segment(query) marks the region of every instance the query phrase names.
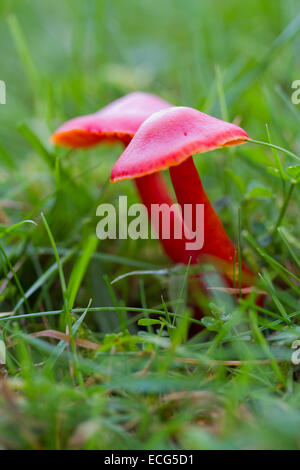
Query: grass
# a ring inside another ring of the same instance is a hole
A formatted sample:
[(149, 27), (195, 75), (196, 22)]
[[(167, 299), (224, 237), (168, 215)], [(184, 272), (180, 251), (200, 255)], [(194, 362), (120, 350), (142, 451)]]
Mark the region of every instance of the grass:
[[(0, 79), (6, 81), (7, 105), (0, 105), (0, 338), (6, 345), (6, 366), (0, 367), (0, 447), (6, 449), (299, 449), (300, 409), (299, 367), (291, 363), (292, 343), (300, 337), (299, 155), (299, 106), (291, 104), (291, 83), (299, 77), (300, 12), (297, 0), (260, 1), (226, 2), (189, 0), (160, 2), (131, 0), (130, 7), (122, 1), (78, 1), (2, 0), (0, 7), (0, 37), (3, 48)], [(157, 240), (132, 240), (98, 241), (95, 235), (97, 220), (95, 213), (99, 202), (116, 202), (123, 193), (133, 202), (139, 200), (130, 182), (108, 183), (110, 171), (122, 147), (102, 147), (74, 153), (52, 147), (48, 138), (58, 125), (73, 116), (93, 112), (116, 98), (134, 90), (152, 91), (177, 105), (184, 104), (243, 125), (252, 141), (233, 150), (220, 150), (194, 158), (197, 168), (230, 237), (237, 243), (238, 252), (257, 275), (257, 288), (266, 292), (264, 306), (257, 305), (255, 291), (240, 300), (217, 288), (220, 279), (210, 276), (208, 267), (174, 267), (162, 252)], [(201, 271), (210, 285), (209, 297), (195, 289), (190, 276)], [(194, 305), (202, 311), (203, 317), (193, 315)], [(194, 337), (187, 334), (189, 324), (193, 325)]]

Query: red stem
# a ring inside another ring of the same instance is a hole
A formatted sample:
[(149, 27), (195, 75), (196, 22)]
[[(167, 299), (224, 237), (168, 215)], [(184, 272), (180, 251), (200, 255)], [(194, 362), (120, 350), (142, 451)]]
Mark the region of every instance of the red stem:
[[(223, 268), (229, 278), (232, 278), (232, 271), (236, 248), (228, 237), (220, 220), (203, 188), (202, 183), (191, 157), (179, 165), (170, 167), (170, 173), (173, 185), (177, 198), (178, 202), (182, 207), (186, 204), (191, 204), (195, 207), (196, 204), (204, 204), (204, 244), (201, 250), (193, 254), (193, 258), (207, 257), (212, 261), (220, 265), (220, 261), (224, 265)], [(251, 275), (251, 272), (244, 263), (241, 270)], [(193, 224), (195, 219), (195, 210), (193, 207)]]
[[(141, 199), (148, 211), (149, 216), (151, 217), (151, 208), (152, 204), (167, 204), (169, 207), (175, 204), (162, 177), (159, 173), (153, 173), (155, 174), (148, 175), (135, 179), (135, 183)], [(183, 224), (182, 218), (180, 212), (175, 211), (175, 213), (171, 211), (170, 214), (170, 229), (171, 237), (165, 240), (162, 236), (162, 223), (154, 227), (162, 245), (166, 253), (174, 263), (186, 263), (188, 262), (184, 239), (176, 239), (172, 236), (175, 223)]]

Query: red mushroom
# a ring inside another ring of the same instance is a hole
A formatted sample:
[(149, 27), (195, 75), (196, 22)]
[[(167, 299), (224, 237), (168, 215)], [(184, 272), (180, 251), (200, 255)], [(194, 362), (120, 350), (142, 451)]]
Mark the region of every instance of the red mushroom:
[[(234, 260), (236, 248), (228, 237), (220, 220), (209, 200), (204, 190), (199, 176), (192, 159), (193, 154), (210, 151), (217, 148), (241, 144), (249, 138), (246, 132), (238, 126), (228, 123), (187, 107), (173, 107), (155, 113), (143, 123), (128, 146), (113, 167), (110, 181), (114, 182), (130, 178), (134, 178), (138, 181), (140, 177), (157, 173), (162, 170), (169, 169), (174, 189), (180, 205), (191, 204), (196, 208), (196, 204), (204, 204), (204, 244), (202, 249), (196, 252), (186, 252), (185, 263), (191, 255), (192, 262), (196, 263), (202, 259), (207, 258), (218, 266), (228, 279), (233, 279)], [(243, 274), (252, 278), (252, 274), (245, 264), (242, 265)]]
[[(60, 127), (52, 136), (52, 141), (54, 144), (73, 148), (82, 148), (94, 146), (104, 141), (120, 141), (126, 146), (128, 145), (142, 123), (153, 113), (172, 106), (169, 103), (156, 96), (147, 93), (139, 92), (129, 94), (115, 101), (94, 114), (78, 117), (67, 122)], [(174, 202), (163, 179), (159, 173), (144, 176), (135, 181), (141, 199), (150, 214), (151, 204), (166, 204), (170, 207)], [(186, 257), (184, 245), (184, 241), (179, 239), (163, 239), (159, 225), (156, 229), (162, 244), (167, 254), (174, 262), (181, 263), (185, 261)], [(182, 224), (181, 216), (179, 212), (172, 212), (171, 217), (171, 224), (177, 223)]]
[(116, 100), (95, 113), (74, 118), (60, 126), (52, 136), (52, 140), (54, 144), (75, 148), (91, 147), (103, 141), (120, 141), (127, 145), (135, 134), (142, 123), (152, 114), (158, 111), (172, 106), (171, 104), (162, 99), (151, 94), (140, 92), (134, 92)]

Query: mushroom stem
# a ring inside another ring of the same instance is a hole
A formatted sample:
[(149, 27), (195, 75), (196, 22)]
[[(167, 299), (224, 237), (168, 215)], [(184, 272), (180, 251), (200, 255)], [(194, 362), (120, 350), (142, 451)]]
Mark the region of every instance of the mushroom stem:
[[(192, 225), (194, 225), (196, 204), (204, 204), (204, 244), (201, 250), (197, 254), (197, 258), (205, 257), (216, 264), (225, 263), (225, 272), (228, 277), (232, 279), (233, 265), (235, 256), (236, 248), (228, 237), (222, 223), (212, 205), (204, 189), (192, 157), (187, 159), (179, 165), (173, 166), (169, 168), (171, 178), (178, 202), (181, 206), (184, 214), (184, 204), (193, 204), (193, 210)], [(248, 274), (252, 274), (246, 265), (242, 264), (242, 271)], [(191, 231), (194, 227), (188, 227)]]
[[(146, 207), (151, 221), (152, 205), (156, 204), (158, 205), (167, 204), (170, 208), (174, 203), (170, 193), (162, 177), (158, 172), (135, 179), (135, 183), (140, 196), (141, 200)], [(178, 210), (170, 211), (170, 232), (171, 236), (167, 239), (163, 238), (162, 229), (162, 224), (154, 218), (154, 228), (166, 253), (174, 263), (188, 263), (188, 255), (185, 249), (185, 238), (177, 239), (173, 238), (174, 228), (176, 224), (183, 226), (183, 220), (181, 214)], [(184, 233), (184, 228), (182, 228), (182, 232)]]

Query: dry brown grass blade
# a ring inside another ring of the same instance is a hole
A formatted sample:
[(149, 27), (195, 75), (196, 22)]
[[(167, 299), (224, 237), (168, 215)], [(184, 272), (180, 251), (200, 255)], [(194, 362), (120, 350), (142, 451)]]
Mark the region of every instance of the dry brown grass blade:
[[(6, 279), (4, 279), (0, 286), (0, 294), (4, 291), (8, 284), (9, 280), (11, 280), (13, 277), (13, 273), (11, 270), (7, 275)], [(13, 267), (13, 270), (15, 274), (18, 271), (25, 261), (25, 257), (22, 257)]]
[[(235, 360), (211, 360), (206, 364), (209, 366), (221, 366), (236, 367), (246, 365), (268, 365), (272, 362), (268, 359), (264, 359), (262, 360), (251, 360), (247, 361)], [(203, 361), (199, 361), (198, 359), (190, 358), (176, 358), (175, 361), (178, 362), (186, 364), (195, 365), (199, 365), (203, 364)], [(278, 360), (275, 362), (279, 363), (284, 362), (283, 360)]]
[(204, 390), (201, 390), (197, 391), (186, 391), (174, 392), (164, 395), (161, 397), (161, 401), (165, 402), (169, 402), (183, 400), (189, 400), (198, 402), (200, 401), (211, 402), (215, 402), (223, 400), (223, 398), (217, 395), (213, 392), (208, 391)]
[(213, 290), (218, 291), (225, 292), (229, 294), (239, 294), (240, 292), (245, 295), (249, 294), (253, 292), (254, 292), (260, 295), (267, 295), (267, 292), (262, 290), (260, 290), (252, 286), (251, 287), (247, 287), (241, 288), (241, 290), (238, 288), (217, 287), (207, 287), (207, 290)]
[[(54, 330), (48, 329), (50, 330), (43, 330), (35, 333), (31, 333), (30, 337), (31, 336), (36, 337), (47, 337), (65, 341), (68, 343), (70, 342), (70, 336), (64, 333)], [(100, 347), (100, 345), (91, 341), (79, 338), (75, 338), (75, 343), (79, 346), (85, 348), (85, 349), (96, 350)]]
[(0, 209), (0, 223), (6, 225), (11, 225), (11, 222), (9, 218), (5, 212), (2, 208), (1, 206)]
[(14, 312), (12, 311), (8, 312), (4, 312), (0, 313), (0, 318), (5, 317), (13, 316), (14, 314)]

